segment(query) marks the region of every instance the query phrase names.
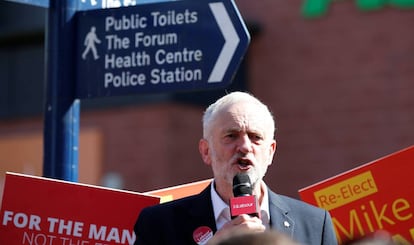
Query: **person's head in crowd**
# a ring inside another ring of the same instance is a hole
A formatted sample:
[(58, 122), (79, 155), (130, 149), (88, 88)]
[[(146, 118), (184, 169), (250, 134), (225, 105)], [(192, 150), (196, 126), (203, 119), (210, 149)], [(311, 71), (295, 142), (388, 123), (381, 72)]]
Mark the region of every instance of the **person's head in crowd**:
[(300, 245), (292, 239), (288, 236), (282, 233), (278, 232), (274, 230), (267, 230), (263, 232), (240, 232), (228, 235), (227, 237), (217, 242), (209, 243), (207, 245)]
[(344, 245), (396, 245), (398, 244), (393, 241), (391, 234), (386, 231), (378, 230), (380, 231), (377, 231), (372, 234), (368, 235), (358, 238), (352, 239), (344, 243)]

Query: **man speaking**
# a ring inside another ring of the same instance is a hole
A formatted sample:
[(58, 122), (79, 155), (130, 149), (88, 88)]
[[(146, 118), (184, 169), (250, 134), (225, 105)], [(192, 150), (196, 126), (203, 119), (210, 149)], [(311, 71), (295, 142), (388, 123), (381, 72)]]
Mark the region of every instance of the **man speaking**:
[[(234, 233), (247, 232), (261, 232), (267, 229), (273, 229), (289, 235), (292, 239), (302, 244), (317, 245), (317, 244), (332, 245), (337, 244), (331, 218), (328, 212), (295, 199), (274, 193), (264, 182), (263, 178), (269, 165), (271, 165), (277, 144), (274, 138), (275, 124), (273, 117), (267, 106), (251, 95), (243, 92), (233, 92), (221, 98), (207, 108), (203, 117), (203, 137), (199, 142), (199, 150), (204, 163), (211, 166), (214, 177), (213, 183), (199, 194), (181, 199), (146, 208), (142, 210), (134, 228), (137, 237), (135, 245), (166, 244), (207, 244), (227, 237)], [(248, 183), (243, 185), (249, 186), (250, 190), (238, 198), (233, 191), (233, 179), (241, 174), (247, 175)], [(232, 214), (234, 207), (253, 207), (258, 211)], [(229, 204), (235, 200), (242, 201), (235, 206)], [(247, 200), (243, 203), (242, 196), (247, 196)]]

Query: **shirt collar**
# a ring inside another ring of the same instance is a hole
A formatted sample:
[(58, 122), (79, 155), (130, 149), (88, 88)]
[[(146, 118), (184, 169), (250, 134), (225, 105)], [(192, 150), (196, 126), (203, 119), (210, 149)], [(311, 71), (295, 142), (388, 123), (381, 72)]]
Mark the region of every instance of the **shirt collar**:
[[(214, 213), (214, 215), (217, 225), (217, 222), (221, 216), (224, 216), (225, 219), (230, 220), (229, 206), (222, 200), (215, 189), (215, 183), (213, 179), (211, 186), (211, 195)], [(228, 209), (228, 215), (227, 213), (226, 209), (227, 211)], [(220, 228), (218, 227), (217, 227), (218, 229)]]

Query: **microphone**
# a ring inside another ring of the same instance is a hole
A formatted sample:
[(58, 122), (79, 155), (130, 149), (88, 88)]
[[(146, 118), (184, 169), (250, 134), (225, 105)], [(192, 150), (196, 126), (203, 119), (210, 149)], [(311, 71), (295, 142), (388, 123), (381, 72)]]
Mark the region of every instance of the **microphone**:
[(233, 190), (234, 198), (230, 198), (230, 210), (231, 218), (233, 219), (239, 215), (243, 214), (247, 214), (253, 216), (259, 217), (258, 207), (259, 207), (257, 200), (255, 195), (252, 195), (252, 187), (250, 179), (248, 175), (244, 173), (238, 173), (233, 179)]

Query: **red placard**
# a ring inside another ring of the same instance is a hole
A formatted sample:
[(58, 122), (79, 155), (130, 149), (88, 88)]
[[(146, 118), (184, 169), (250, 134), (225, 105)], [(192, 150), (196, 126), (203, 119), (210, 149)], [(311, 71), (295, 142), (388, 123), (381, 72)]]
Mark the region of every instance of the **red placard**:
[(0, 216), (0, 244), (15, 245), (96, 245), (123, 244), (133, 244), (135, 237), (133, 226), (142, 208), (160, 203), (160, 198), (143, 194), (57, 180), (12, 173), (7, 173), (5, 184)]
[(379, 230), (385, 230), (392, 234), (395, 241), (401, 244), (411, 244), (414, 240), (414, 177), (413, 173), (414, 165), (414, 146), (405, 149), (361, 166), (326, 180), (300, 190), (299, 191), (302, 200), (325, 209), (329, 211), (332, 217), (337, 236), (340, 243), (368, 235)]

